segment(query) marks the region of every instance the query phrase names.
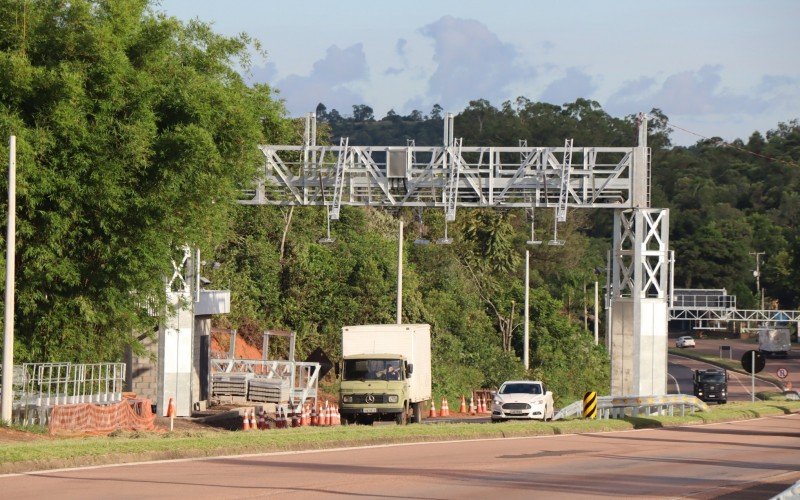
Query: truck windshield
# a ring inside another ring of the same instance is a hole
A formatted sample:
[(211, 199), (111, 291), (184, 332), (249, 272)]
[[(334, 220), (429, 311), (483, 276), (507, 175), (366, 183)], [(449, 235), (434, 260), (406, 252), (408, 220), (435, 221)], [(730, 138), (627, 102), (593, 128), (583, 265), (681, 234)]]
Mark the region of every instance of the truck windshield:
[(725, 373), (715, 372), (713, 373), (707, 373), (699, 375), (699, 381), (703, 383), (711, 383), (718, 384), (726, 382)]
[(357, 360), (345, 360), (344, 365), (343, 380), (347, 381), (360, 380), (403, 380), (404, 378), (402, 373), (400, 360), (372, 359), (359, 359)]

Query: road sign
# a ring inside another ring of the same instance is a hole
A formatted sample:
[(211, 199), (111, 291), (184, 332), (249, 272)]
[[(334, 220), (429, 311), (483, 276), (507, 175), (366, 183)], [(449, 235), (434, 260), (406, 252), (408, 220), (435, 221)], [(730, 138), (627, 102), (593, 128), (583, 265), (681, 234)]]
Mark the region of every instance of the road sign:
[[(761, 352), (759, 351), (750, 350), (750, 351), (745, 352), (741, 359), (741, 363), (744, 370), (751, 374), (758, 373), (764, 369), (765, 365), (765, 359)], [(754, 366), (753, 365), (753, 360), (755, 361)]]
[(597, 415), (597, 393), (593, 391), (585, 393), (583, 400), (583, 414), (584, 418), (595, 419)]
[(787, 377), (789, 373), (787, 369), (785, 368), (779, 368), (776, 372), (776, 374), (779, 378), (784, 379)]

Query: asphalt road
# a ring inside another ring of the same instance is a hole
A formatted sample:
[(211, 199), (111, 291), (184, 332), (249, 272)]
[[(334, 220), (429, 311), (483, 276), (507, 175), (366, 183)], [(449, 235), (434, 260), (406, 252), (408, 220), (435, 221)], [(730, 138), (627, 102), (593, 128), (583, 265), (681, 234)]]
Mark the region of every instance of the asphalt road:
[(738, 422), (690, 427), (593, 434), (381, 446), (364, 448), (164, 462), (0, 477), (0, 490), (5, 498), (183, 498), (202, 499), (283, 497), (304, 498), (340, 498), (345, 495), (372, 498), (530, 498), (536, 494), (564, 498), (617, 497), (766, 498), (786, 489), (800, 478), (800, 414)]
[[(692, 378), (693, 370), (700, 369), (716, 368), (714, 365), (691, 359), (670, 355), (668, 363), (668, 373), (673, 377), (668, 377), (668, 393), (673, 394), (679, 393), (688, 394), (693, 394), (693, 385)], [(751, 380), (750, 376), (728, 370), (729, 377), (728, 390), (728, 401), (751, 401)], [(779, 390), (776, 386), (755, 377), (755, 392), (769, 391), (773, 392)]]
[[(786, 358), (766, 358), (766, 364), (765, 368), (759, 375), (769, 376), (778, 381), (777, 372), (779, 368), (785, 368), (788, 372), (788, 376), (782, 380), (783, 383), (790, 382), (794, 389), (800, 389), (800, 348), (797, 344), (793, 344), (793, 349)], [(745, 353), (750, 350), (758, 350), (758, 343), (753, 339), (748, 340), (736, 339), (698, 339), (695, 350), (701, 353), (719, 356), (721, 345), (726, 345), (731, 347), (731, 358), (734, 360), (740, 360)], [(674, 345), (674, 339), (670, 339), (672, 345)]]

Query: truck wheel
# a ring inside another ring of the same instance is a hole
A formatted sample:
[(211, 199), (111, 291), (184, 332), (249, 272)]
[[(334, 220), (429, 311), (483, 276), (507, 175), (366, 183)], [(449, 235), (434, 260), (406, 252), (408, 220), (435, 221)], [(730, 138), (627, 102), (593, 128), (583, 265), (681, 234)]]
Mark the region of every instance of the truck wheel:
[(422, 422), (422, 404), (419, 402), (412, 404), (413, 413), (412, 422), (418, 424)]
[(404, 407), (403, 411), (396, 415), (395, 420), (396, 424), (399, 425), (407, 425), (408, 421), (408, 416), (407, 407)]

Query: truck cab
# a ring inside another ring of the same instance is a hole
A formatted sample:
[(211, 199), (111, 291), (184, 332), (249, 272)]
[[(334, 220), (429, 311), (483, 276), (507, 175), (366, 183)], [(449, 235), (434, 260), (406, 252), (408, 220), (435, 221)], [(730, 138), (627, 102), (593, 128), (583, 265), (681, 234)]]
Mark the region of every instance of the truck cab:
[(343, 424), (358, 423), (371, 424), (377, 420), (393, 420), (399, 424), (406, 424), (410, 414), (413, 410), (413, 422), (421, 422), (423, 405), (431, 399), (431, 367), (430, 324), (345, 325), (342, 329), (342, 361), (339, 366), (340, 384), (340, 410)]
[(413, 365), (409, 365), (405, 357), (389, 354), (363, 354), (347, 356), (343, 359), (341, 367), (340, 401), (343, 423), (370, 423), (377, 420), (393, 420), (400, 424), (405, 423), (409, 405), (409, 392), (408, 379), (413, 371)]
[(718, 368), (716, 369), (699, 369), (694, 371), (693, 378), (693, 392), (695, 396), (703, 401), (708, 402), (715, 401), (719, 404), (723, 404), (727, 402), (727, 391), (728, 375), (726, 370)]

